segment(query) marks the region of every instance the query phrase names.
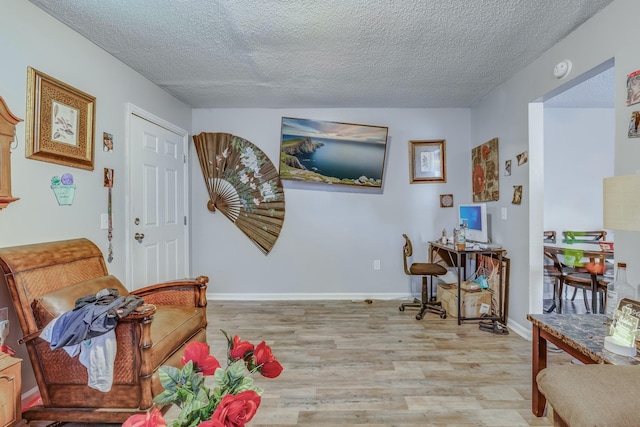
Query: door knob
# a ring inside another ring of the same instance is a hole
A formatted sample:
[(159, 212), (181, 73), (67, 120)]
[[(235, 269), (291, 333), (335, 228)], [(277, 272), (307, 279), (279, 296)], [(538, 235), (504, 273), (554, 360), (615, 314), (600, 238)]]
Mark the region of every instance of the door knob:
[(137, 241), (141, 242), (144, 238), (145, 237), (144, 234), (140, 233), (136, 233), (134, 236), (134, 237)]

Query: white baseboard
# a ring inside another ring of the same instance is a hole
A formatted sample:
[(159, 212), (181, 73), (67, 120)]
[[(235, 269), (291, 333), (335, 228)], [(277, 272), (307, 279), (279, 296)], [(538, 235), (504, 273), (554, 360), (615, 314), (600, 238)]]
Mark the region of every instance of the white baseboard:
[(248, 301), (254, 300), (259, 301), (308, 300), (338, 300), (359, 301), (367, 299), (378, 300), (412, 300), (414, 295), (403, 293), (255, 293), (251, 294), (243, 293), (238, 294), (234, 293), (213, 293), (207, 293), (207, 299), (210, 301), (227, 301), (231, 300)]
[(516, 322), (515, 323), (510, 317), (507, 324), (509, 329), (528, 341), (532, 340), (531, 324), (529, 322), (524, 326)]
[(21, 394), (21, 407), (24, 408), (28, 405), (32, 404), (35, 400), (40, 398), (40, 395), (39, 388), (36, 386), (32, 388)]

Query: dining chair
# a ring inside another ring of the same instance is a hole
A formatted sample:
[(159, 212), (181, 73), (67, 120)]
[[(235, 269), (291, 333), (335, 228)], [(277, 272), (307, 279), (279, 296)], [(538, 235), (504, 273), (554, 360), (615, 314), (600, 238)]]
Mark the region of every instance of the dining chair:
[[(570, 301), (575, 299), (578, 289), (581, 289), (583, 293), (583, 299), (586, 311), (591, 312), (588, 295), (588, 291), (591, 291), (592, 281), (591, 273), (576, 271), (570, 267), (566, 267), (560, 283), (559, 293), (561, 296), (565, 285), (574, 288), (574, 291)], [(599, 284), (598, 291), (601, 308), (604, 303), (604, 301), (601, 288)], [(560, 298), (560, 309), (559, 313), (561, 313), (562, 301)]]
[(558, 259), (556, 254), (544, 250), (544, 276), (553, 280), (553, 301), (550, 307), (544, 310), (547, 314), (555, 310), (559, 311), (560, 282), (562, 278), (563, 273), (561, 264)]
[[(598, 294), (599, 307), (593, 307), (593, 312), (598, 311), (604, 314), (605, 297), (608, 283), (612, 280), (610, 275), (606, 275), (604, 271), (593, 272), (586, 268), (578, 268), (563, 266), (563, 274), (560, 283), (559, 295), (562, 295), (564, 285), (570, 286), (575, 289), (570, 301), (574, 301), (578, 289), (582, 289), (584, 302), (587, 312), (592, 312), (589, 302), (588, 294), (592, 289), (592, 281), (596, 279), (596, 291)], [(588, 265), (594, 265), (592, 259)]]
[[(544, 251), (545, 265), (544, 272), (547, 277), (553, 278), (554, 284), (553, 302), (551, 306), (544, 311), (548, 313), (554, 310), (558, 313), (562, 313), (562, 305), (565, 286), (574, 288), (573, 294), (570, 300), (574, 302), (578, 289), (581, 289), (583, 293), (583, 299), (586, 311), (591, 312), (588, 295), (588, 291), (591, 291), (593, 276), (588, 270), (581, 268), (577, 268), (563, 264), (555, 253)], [(611, 277), (604, 274), (596, 274), (598, 296), (600, 304), (600, 311), (604, 311), (604, 296), (606, 293), (606, 289)]]
[(403, 262), (405, 274), (412, 276), (422, 276), (422, 291), (421, 300), (416, 298), (410, 303), (404, 303), (400, 305), (399, 310), (404, 311), (406, 307), (412, 307), (419, 308), (419, 313), (415, 316), (417, 320), (421, 320), (424, 316), (425, 312), (429, 311), (440, 315), (442, 319), (446, 319), (446, 311), (439, 302), (433, 301), (433, 288), (433, 276), (439, 276), (447, 273), (447, 269), (441, 265), (429, 262), (413, 262), (409, 265), (409, 258), (412, 258), (413, 252), (411, 241), (407, 235), (403, 234), (405, 240), (405, 244), (403, 248)]

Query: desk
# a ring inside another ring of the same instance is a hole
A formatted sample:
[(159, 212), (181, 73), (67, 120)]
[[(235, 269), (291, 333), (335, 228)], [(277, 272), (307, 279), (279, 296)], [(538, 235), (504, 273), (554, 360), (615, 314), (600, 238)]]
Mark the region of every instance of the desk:
[[(574, 247), (564, 247), (545, 245), (544, 248), (544, 252), (546, 252), (557, 255), (565, 255), (565, 250), (577, 251), (581, 251), (583, 255), (583, 258), (588, 258), (592, 262), (596, 262), (599, 264), (604, 265), (606, 261), (614, 258), (614, 251), (590, 250), (586, 250)], [(597, 305), (598, 275), (594, 272), (590, 272), (585, 269), (579, 269), (575, 272), (589, 273), (591, 276), (591, 296), (592, 300), (591, 305), (591, 312), (594, 313), (597, 311), (598, 303)]]
[(538, 373), (547, 366), (547, 342), (551, 343), (585, 364), (599, 363), (633, 365), (640, 364), (640, 359), (618, 355), (604, 349), (604, 338), (608, 333), (609, 327), (606, 323), (606, 316), (599, 314), (590, 315), (578, 314), (557, 314), (528, 314), (527, 318), (532, 324), (532, 413), (538, 417), (544, 416), (546, 399), (538, 389), (536, 378)]
[[(503, 277), (503, 268), (497, 268), (498, 280), (498, 291), (497, 306), (495, 312), (490, 314), (492, 316), (468, 318), (462, 317), (461, 302), (461, 285), (462, 277), (466, 278), (466, 262), (468, 254), (472, 256), (482, 254), (494, 257), (497, 261), (498, 266), (503, 266), (503, 257), (507, 250), (500, 248), (490, 248), (474, 250), (470, 248), (463, 250), (457, 250), (453, 244), (445, 244), (436, 241), (430, 242), (429, 257), (430, 262), (435, 262), (434, 258), (441, 251), (447, 253), (455, 265), (450, 265), (458, 268), (458, 281), (457, 285), (458, 293), (458, 325), (467, 320), (484, 320), (499, 321), (506, 326), (508, 291), (508, 269), (505, 270), (506, 277)], [(506, 332), (506, 328), (500, 330)], [(441, 256), (442, 260), (447, 259)]]

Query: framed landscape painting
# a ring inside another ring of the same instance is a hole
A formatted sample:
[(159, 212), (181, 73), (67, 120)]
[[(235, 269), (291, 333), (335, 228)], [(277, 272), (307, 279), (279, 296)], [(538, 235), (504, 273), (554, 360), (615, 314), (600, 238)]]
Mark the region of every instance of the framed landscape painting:
[(280, 179), (319, 183), (378, 188), (382, 187), (387, 142), (388, 128), (386, 127), (283, 117), (281, 126)]

